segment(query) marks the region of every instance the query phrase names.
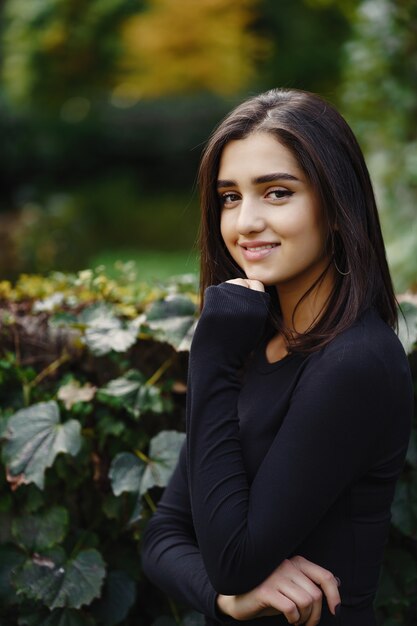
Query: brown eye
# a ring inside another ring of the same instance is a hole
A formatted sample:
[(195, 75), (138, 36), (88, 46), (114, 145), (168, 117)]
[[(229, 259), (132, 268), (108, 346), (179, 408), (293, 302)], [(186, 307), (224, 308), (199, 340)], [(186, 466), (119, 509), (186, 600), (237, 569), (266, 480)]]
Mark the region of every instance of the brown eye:
[(220, 201), (222, 206), (224, 206), (232, 204), (238, 201), (239, 199), (239, 195), (234, 192), (227, 192), (225, 193), (220, 195)]
[(273, 199), (273, 200), (277, 200), (285, 198), (292, 196), (294, 192), (291, 191), (287, 189), (282, 188), (280, 189), (274, 189), (267, 193), (267, 196)]

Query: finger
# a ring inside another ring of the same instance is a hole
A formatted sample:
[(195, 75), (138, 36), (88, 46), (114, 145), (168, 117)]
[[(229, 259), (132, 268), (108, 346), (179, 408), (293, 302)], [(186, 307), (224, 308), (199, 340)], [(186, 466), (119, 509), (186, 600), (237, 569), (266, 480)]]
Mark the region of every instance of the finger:
[(334, 615), (336, 607), (341, 601), (338, 585), (338, 579), (328, 570), (316, 564), (315, 564), (300, 556), (296, 556), (291, 559), (291, 562), (307, 576), (311, 580), (318, 585), (319, 585), (325, 595), (330, 610)]
[(238, 278), (234, 279), (231, 279), (226, 281), (226, 283), (231, 284), (233, 284), (249, 288), (249, 283), (248, 279)]
[(265, 290), (264, 286), (262, 282), (257, 280), (251, 279), (235, 278), (237, 279), (231, 279), (227, 281), (226, 282), (226, 283), (239, 285), (250, 289), (253, 290), (264, 292)]
[(272, 588), (269, 594), (265, 597), (266, 603), (270, 606), (263, 611), (263, 616), (271, 615), (275, 615), (277, 611), (283, 614), (290, 624), (296, 624), (300, 622), (301, 616), (296, 603), (284, 593), (283, 593)]
[[(312, 581), (300, 571), (296, 570), (297, 573), (293, 576), (292, 580), (296, 585), (305, 590), (309, 597), (309, 614), (306, 622), (306, 626), (316, 626), (320, 621), (322, 609), (323, 594), (321, 588)], [(297, 605), (300, 610), (300, 606), (297, 603)]]
[(281, 582), (279, 592), (289, 599), (296, 605), (299, 615), (298, 623), (306, 623), (311, 617), (313, 609), (315, 617), (318, 612), (320, 617), (321, 613), (321, 592), (314, 590), (314, 586), (310, 581), (310, 585), (313, 589), (313, 595), (306, 590), (304, 586), (308, 586), (303, 580), (301, 585), (299, 580), (295, 581), (291, 580), (286, 580)]
[(252, 279), (248, 279), (248, 281), (250, 289), (258, 291), (264, 292), (265, 290), (263, 283), (260, 281)]

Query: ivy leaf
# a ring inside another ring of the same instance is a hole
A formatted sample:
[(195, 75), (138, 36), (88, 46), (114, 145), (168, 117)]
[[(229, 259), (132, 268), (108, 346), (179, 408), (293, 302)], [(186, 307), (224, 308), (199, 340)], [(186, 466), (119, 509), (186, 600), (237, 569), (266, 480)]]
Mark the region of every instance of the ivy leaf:
[(103, 304), (98, 304), (84, 310), (80, 315), (79, 320), (86, 325), (84, 337), (85, 342), (93, 354), (97, 356), (102, 356), (113, 350), (117, 352), (124, 352), (136, 343), (139, 327), (143, 320), (141, 316), (125, 324), (122, 323), (122, 320), (115, 316), (111, 308)]
[(120, 623), (125, 619), (136, 600), (136, 584), (125, 571), (110, 571), (107, 577), (105, 583), (102, 596), (93, 607), (93, 613), (100, 623), (106, 626), (113, 626)]
[(13, 521), (12, 528), (12, 533), (17, 543), (31, 552), (40, 552), (49, 548), (61, 542), (65, 537), (68, 527), (68, 513), (64, 508), (56, 506), (47, 511), (42, 515), (26, 515)]
[(417, 306), (410, 302), (405, 301), (401, 302), (398, 320), (398, 335), (407, 354), (411, 353), (417, 340)]
[(104, 401), (108, 397), (119, 399), (121, 405), (125, 408), (136, 418), (145, 413), (161, 413), (171, 408), (171, 404), (169, 400), (163, 396), (162, 390), (158, 386), (148, 384), (142, 374), (136, 370), (131, 370), (124, 376), (110, 381), (105, 387), (101, 388), (99, 397)]
[(88, 383), (82, 386), (77, 380), (73, 380), (59, 388), (57, 398), (63, 402), (66, 409), (70, 410), (75, 403), (79, 402), (90, 402), (94, 398), (96, 391), (96, 387)]
[(150, 441), (149, 455), (150, 461), (146, 468), (141, 483), (140, 492), (141, 496), (154, 486), (162, 487), (166, 487), (177, 462), (181, 447), (185, 439), (185, 434), (175, 431), (161, 431)]
[(58, 608), (79, 608), (83, 605), (90, 604), (93, 599), (99, 596), (105, 575), (105, 565), (99, 552), (93, 549), (81, 551), (75, 558), (67, 560), (62, 549), (57, 548), (42, 556), (34, 555), (32, 559), (26, 562), (15, 578), (15, 583), (20, 593), (31, 599), (40, 601), (52, 610)]
[(112, 461), (109, 473), (113, 493), (117, 496), (124, 492), (139, 492), (141, 478), (144, 472), (145, 464), (133, 454), (128, 452), (121, 452)]
[(0, 602), (6, 604), (12, 604), (16, 602), (16, 592), (12, 585), (11, 579), (13, 572), (17, 570), (24, 562), (26, 557), (20, 550), (13, 546), (0, 546)]
[(142, 495), (138, 491), (137, 498), (137, 499), (130, 518), (128, 524), (132, 525), (136, 523), (142, 519), (143, 507), (142, 499)]
[(44, 475), (47, 468), (52, 466), (57, 455), (62, 452), (75, 456), (80, 449), (81, 439), (80, 433), (81, 425), (77, 420), (70, 420), (61, 425), (58, 404), (54, 401), (49, 401), (36, 404), (17, 412), (9, 418), (8, 425), (5, 435), (4, 458), (7, 464), (8, 474), (8, 480), (17, 487), (21, 484), (35, 483), (42, 490), (44, 486)]
[(165, 298), (156, 302), (151, 306), (146, 315), (146, 323), (153, 332), (153, 336), (156, 340), (167, 342), (178, 351), (184, 351), (189, 350), (190, 345), (195, 323), (196, 305), (188, 298), (181, 295), (170, 295)]

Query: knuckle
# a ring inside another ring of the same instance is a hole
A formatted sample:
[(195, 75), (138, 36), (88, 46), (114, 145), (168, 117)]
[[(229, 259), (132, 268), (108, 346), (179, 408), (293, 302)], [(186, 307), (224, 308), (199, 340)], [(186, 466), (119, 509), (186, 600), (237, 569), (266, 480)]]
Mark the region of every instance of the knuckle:
[(317, 587), (311, 591), (311, 595), (314, 601), (318, 601), (322, 600), (322, 595), (323, 597), (322, 591)]
[(331, 582), (335, 582), (335, 579), (333, 575), (330, 571), (326, 570), (322, 573), (322, 579), (323, 581), (328, 583)]

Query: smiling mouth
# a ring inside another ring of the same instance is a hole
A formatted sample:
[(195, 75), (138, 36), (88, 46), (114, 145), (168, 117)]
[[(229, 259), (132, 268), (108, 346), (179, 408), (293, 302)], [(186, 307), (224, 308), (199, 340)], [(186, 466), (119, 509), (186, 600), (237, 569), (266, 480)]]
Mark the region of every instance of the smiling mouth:
[(276, 247), (281, 244), (275, 243), (269, 243), (271, 244), (255, 245), (256, 246), (250, 245), (240, 244), (242, 248), (251, 252), (256, 252), (271, 249)]

